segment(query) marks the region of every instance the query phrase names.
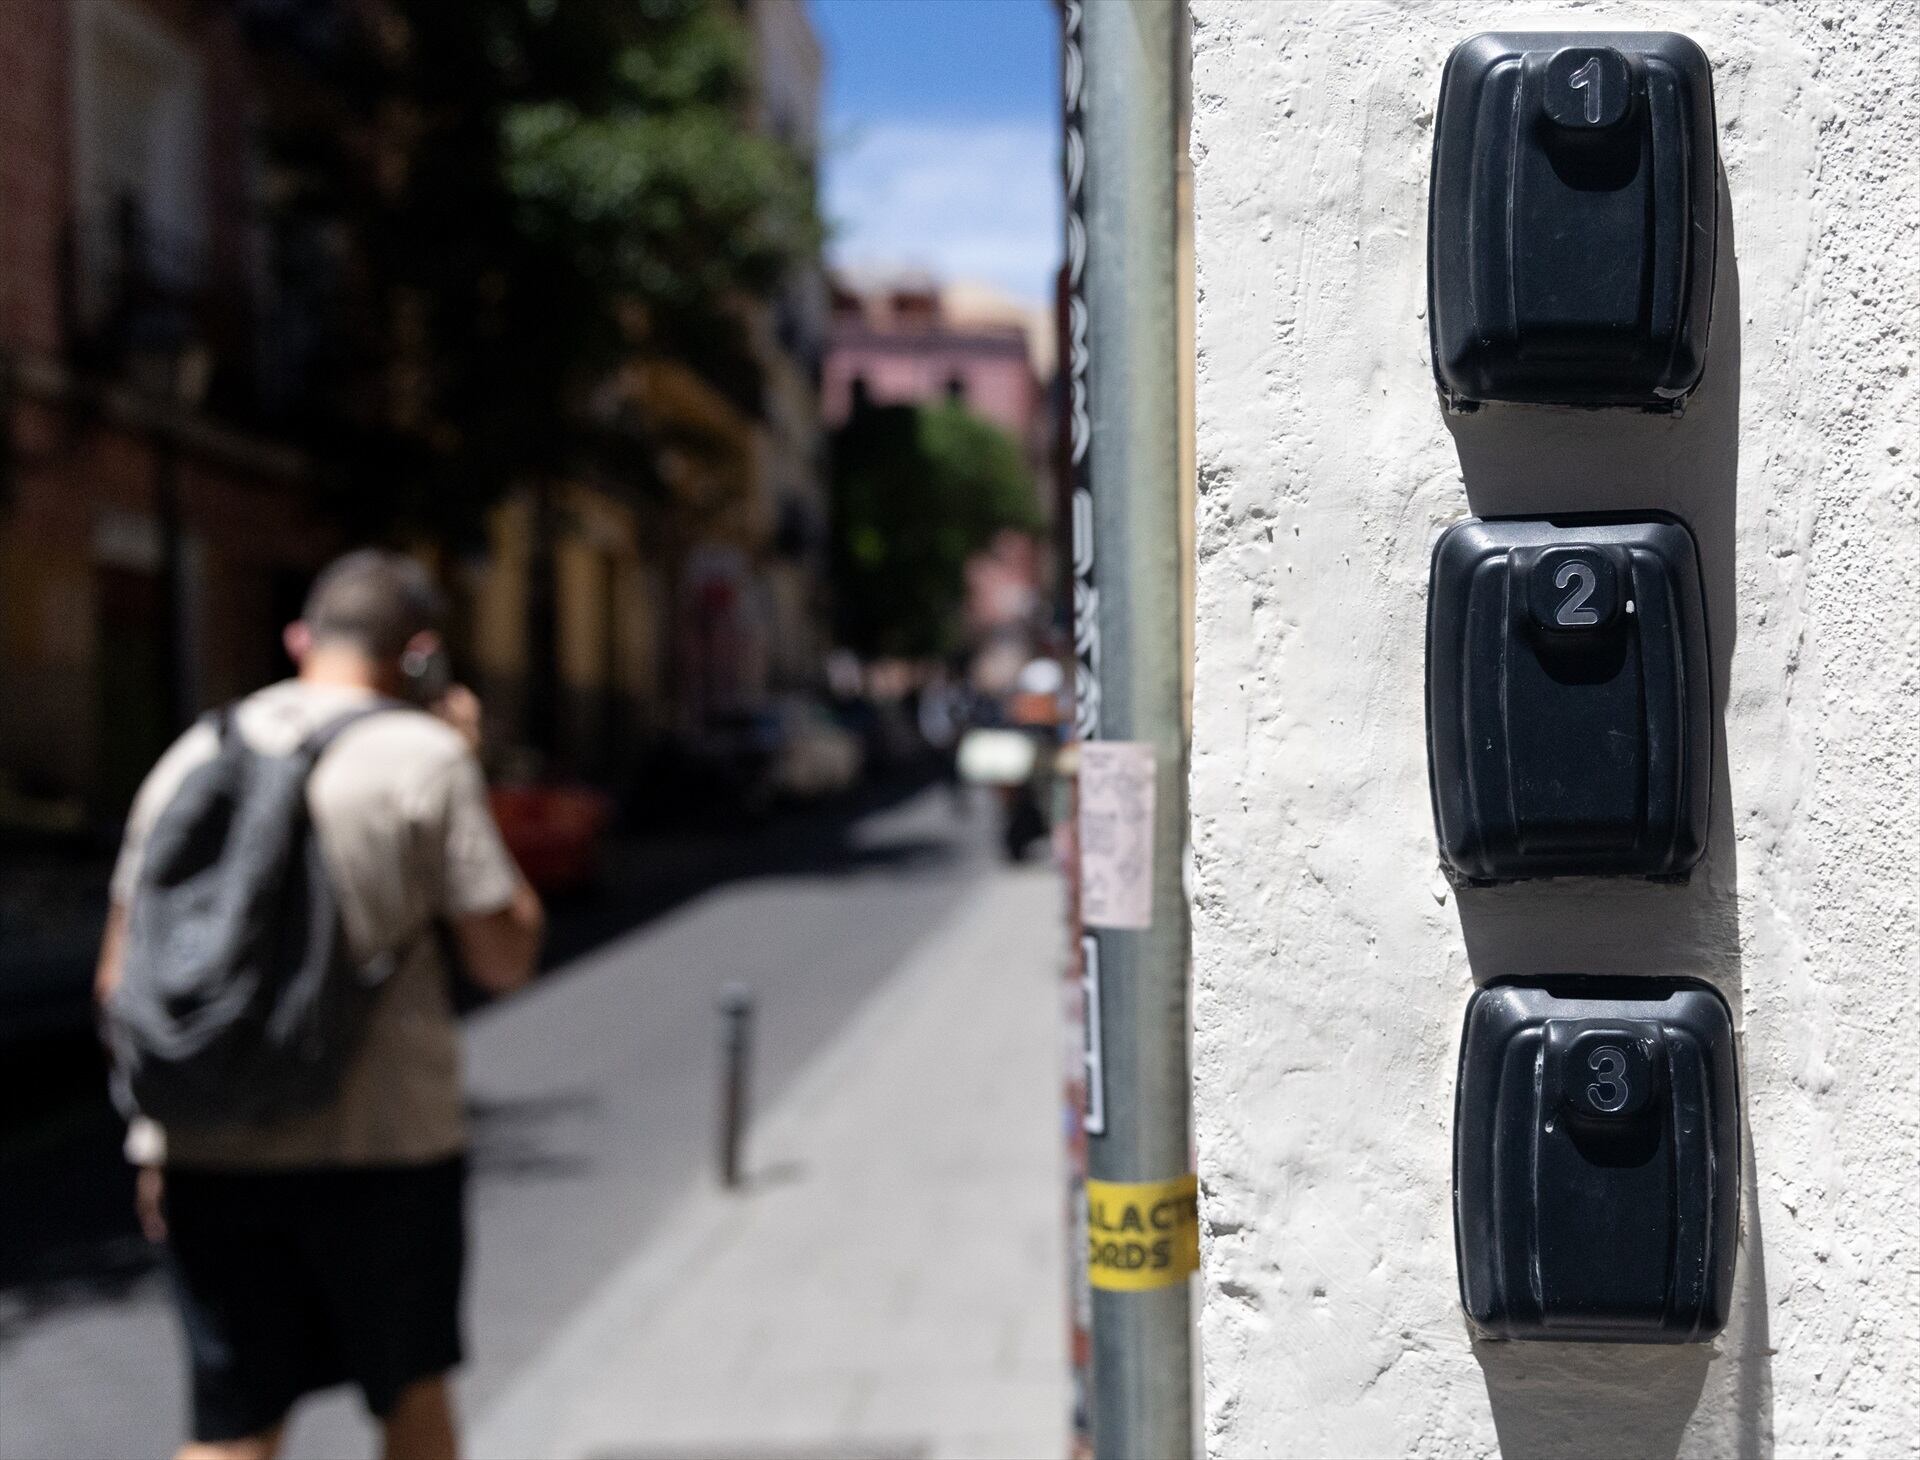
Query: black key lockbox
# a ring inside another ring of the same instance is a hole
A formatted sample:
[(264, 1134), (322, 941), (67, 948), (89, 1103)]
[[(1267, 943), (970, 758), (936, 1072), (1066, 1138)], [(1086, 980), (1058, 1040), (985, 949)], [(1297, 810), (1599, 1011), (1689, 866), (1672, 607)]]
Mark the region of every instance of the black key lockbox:
[(1429, 313), (1434, 369), (1442, 394), (1456, 407), (1496, 401), (1671, 409), (1695, 387), (1703, 370), (1714, 281), (1718, 191), (1710, 65), (1697, 44), (1674, 33), (1567, 32), (1480, 34), (1457, 45), (1444, 68), (1435, 125), (1429, 217)]
[(1461, 1049), (1455, 1113), (1454, 1194), (1456, 1246), (1462, 1304), (1476, 1326), (1496, 1338), (1681, 1343), (1711, 1339), (1725, 1325), (1735, 1266), (1741, 1158), (1736, 1050), (1729, 1008), (1711, 986), (1688, 980), (1570, 977), (1494, 984), (1476, 991), (1469, 1002)]
[(1548, 876), (1607, 875), (1682, 878), (1697, 863), (1707, 841), (1713, 739), (1705, 609), (1695, 546), (1687, 528), (1676, 520), (1467, 520), (1444, 532), (1433, 551), (1427, 625), (1427, 711), (1431, 792), (1442, 865), (1457, 882), (1486, 883)]

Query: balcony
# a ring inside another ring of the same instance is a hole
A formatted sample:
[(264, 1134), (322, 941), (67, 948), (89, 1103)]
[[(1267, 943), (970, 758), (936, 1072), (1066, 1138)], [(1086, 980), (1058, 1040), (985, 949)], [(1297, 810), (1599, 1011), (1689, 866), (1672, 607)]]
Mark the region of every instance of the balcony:
[(218, 377), (245, 374), (245, 358), (233, 362), (231, 345), (245, 337), (251, 305), (244, 287), (217, 287), (204, 245), (154, 228), (138, 198), (126, 194), (98, 211), (76, 215), (69, 223), (68, 276), (63, 289), (69, 362), (78, 375), (127, 386), (152, 397), (186, 405), (207, 401)]
[(298, 436), (311, 427), (311, 411), (341, 343), (328, 322), (339, 310), (333, 240), (324, 224), (236, 225), (215, 230), (226, 246), (216, 247), (154, 226), (137, 198), (129, 196), (102, 210), (71, 219), (64, 297), (68, 364), (76, 375), (88, 381), (132, 389), (150, 399), (201, 411), (227, 425)]

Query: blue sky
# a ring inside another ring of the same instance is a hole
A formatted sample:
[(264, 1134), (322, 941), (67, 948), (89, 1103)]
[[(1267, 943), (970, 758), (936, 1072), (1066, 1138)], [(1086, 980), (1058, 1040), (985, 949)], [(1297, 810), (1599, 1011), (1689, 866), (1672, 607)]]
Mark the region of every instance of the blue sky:
[(854, 266), (927, 269), (945, 278), (989, 282), (1038, 304), (1051, 300), (1060, 236), (1057, 12), (1049, 0), (809, 0), (826, 56), (825, 207), (836, 233), (829, 247), (836, 263)]

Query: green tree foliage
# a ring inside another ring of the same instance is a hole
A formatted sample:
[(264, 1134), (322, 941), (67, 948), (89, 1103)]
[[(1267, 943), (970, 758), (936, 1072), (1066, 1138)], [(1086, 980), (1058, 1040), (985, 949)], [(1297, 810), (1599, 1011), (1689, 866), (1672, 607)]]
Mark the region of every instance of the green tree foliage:
[(687, 363), (729, 398), (751, 410), (758, 384), (741, 325), (741, 301), (767, 292), (821, 244), (810, 160), (750, 127), (751, 53), (734, 5), (715, 0), (358, 0), (324, 42), (278, 58), (289, 74), (268, 89), (274, 237), (281, 265), (306, 263), (327, 336), (312, 360), (302, 404), (311, 440), (370, 519), (460, 529), (506, 487), (584, 469), (647, 489), (668, 431), (607, 385), (620, 363), (654, 356)]
[(1005, 528), (1037, 532), (1040, 523), (1034, 483), (1011, 436), (950, 402), (938, 405), (869, 407), (857, 411), (835, 436), (833, 447), (833, 557), (839, 630), (845, 644), (867, 655), (933, 656), (950, 652), (957, 646), (966, 560)]

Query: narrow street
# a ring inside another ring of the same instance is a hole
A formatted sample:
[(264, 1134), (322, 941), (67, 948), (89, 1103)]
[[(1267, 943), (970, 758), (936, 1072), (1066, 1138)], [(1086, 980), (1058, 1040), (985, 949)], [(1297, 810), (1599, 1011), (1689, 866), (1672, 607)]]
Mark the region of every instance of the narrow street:
[[(463, 1379), (463, 1405), (474, 1416), (530, 1366), (620, 1264), (691, 1194), (714, 1181), (721, 993), (736, 982), (756, 994), (752, 1102), (767, 1110), (912, 952), (993, 870), (992, 814), (984, 804), (963, 818), (940, 789), (902, 790), (844, 809), (788, 818), (746, 837), (700, 837), (616, 859), (609, 882), (637, 890), (563, 912), (556, 932), (566, 959), (525, 996), (470, 1015), (468, 1081), (474, 1128), (469, 1309), (470, 1360)], [(153, 1456), (182, 1434), (181, 1369), (162, 1276), (123, 1240), (105, 1273), (0, 1290), (0, 1456)], [(290, 1453), (312, 1457), (368, 1453), (371, 1433), (344, 1392), (307, 1405), (294, 1426)], [(63, 1192), (101, 1188), (104, 1179), (40, 1184)], [(32, 1219), (57, 1236), (63, 1214), (44, 1210)], [(91, 1151), (100, 1142), (84, 1130), (74, 1140)]]

